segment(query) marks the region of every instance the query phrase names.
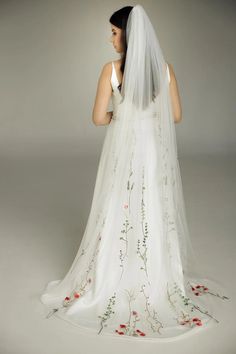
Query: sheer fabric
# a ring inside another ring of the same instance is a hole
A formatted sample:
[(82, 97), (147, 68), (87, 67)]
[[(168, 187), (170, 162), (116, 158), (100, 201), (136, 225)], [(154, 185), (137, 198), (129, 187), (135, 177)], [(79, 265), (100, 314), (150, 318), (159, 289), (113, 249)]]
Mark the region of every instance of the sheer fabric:
[(91, 207), (86, 226), (78, 252), (69, 270), (63, 278), (48, 283), (40, 299), (50, 310), (47, 317), (58, 316), (82, 328), (91, 330), (95, 333), (126, 337), (126, 339), (165, 340), (169, 341), (219, 322), (215, 315), (221, 303), (228, 298), (224, 293), (223, 286), (207, 274), (199, 271), (197, 254), (194, 252), (188, 228), (177, 150), (175, 128), (169, 93), (169, 71), (154, 30), (148, 17), (141, 5), (137, 5), (131, 10), (127, 26), (127, 36), (128, 48), (121, 92), (113, 62), (111, 82), (113, 90), (113, 117), (106, 131), (98, 168)]

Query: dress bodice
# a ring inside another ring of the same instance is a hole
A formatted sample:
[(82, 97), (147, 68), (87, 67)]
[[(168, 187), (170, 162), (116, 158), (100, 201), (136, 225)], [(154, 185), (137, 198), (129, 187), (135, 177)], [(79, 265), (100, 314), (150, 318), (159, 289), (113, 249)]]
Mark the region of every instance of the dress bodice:
[[(113, 60), (112, 63), (112, 73), (111, 77), (112, 95), (113, 114), (114, 119), (117, 113), (118, 106), (120, 102), (122, 97), (120, 93), (119, 88), (120, 84), (117, 77), (115, 66)], [(167, 65), (167, 70), (168, 80), (170, 83), (170, 77), (168, 63)]]

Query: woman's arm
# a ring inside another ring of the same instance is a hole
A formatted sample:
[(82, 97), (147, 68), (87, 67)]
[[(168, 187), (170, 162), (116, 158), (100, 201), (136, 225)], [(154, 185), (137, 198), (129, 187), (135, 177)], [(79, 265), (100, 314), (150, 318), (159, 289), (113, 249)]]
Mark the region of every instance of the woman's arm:
[(169, 82), (171, 100), (172, 106), (172, 110), (174, 118), (174, 122), (177, 123), (179, 123), (182, 119), (182, 113), (181, 102), (179, 93), (178, 86), (174, 71), (172, 65), (168, 63), (169, 70), (170, 76), (170, 84)]
[[(112, 94), (112, 89), (110, 80), (112, 67), (111, 66), (111, 62), (109, 62), (104, 65), (99, 78), (98, 83), (96, 96), (92, 116), (92, 120), (95, 125), (108, 125), (112, 118), (112, 111), (106, 112), (108, 107), (110, 98)], [(170, 76), (170, 83), (169, 83), (172, 108), (175, 123), (179, 123), (182, 119), (182, 111), (180, 98), (177, 81), (175, 75), (172, 65), (168, 63), (169, 70)]]
[(112, 111), (108, 112), (107, 111), (107, 110), (109, 103), (110, 98), (112, 94), (112, 89), (110, 80), (112, 67), (111, 66), (111, 62), (109, 62), (104, 65), (99, 78), (97, 88), (96, 96), (92, 115), (92, 119), (94, 124), (97, 125), (107, 125), (110, 123), (112, 116)]

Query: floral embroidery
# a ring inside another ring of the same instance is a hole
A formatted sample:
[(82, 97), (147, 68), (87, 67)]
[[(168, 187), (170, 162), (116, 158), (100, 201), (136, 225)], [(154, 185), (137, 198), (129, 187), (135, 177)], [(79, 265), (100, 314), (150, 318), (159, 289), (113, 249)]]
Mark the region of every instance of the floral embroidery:
[[(160, 111), (153, 113), (153, 118), (156, 118), (160, 143), (161, 165), (159, 166), (162, 173), (160, 177), (161, 184), (160, 193), (163, 210), (162, 216), (164, 236), (168, 252), (167, 256), (170, 261), (173, 257), (175, 262), (177, 257), (181, 255), (180, 249), (176, 246), (175, 239), (179, 241), (181, 241), (181, 235), (178, 240), (178, 199), (173, 201), (176, 195), (170, 193), (171, 184), (174, 186), (178, 180), (176, 172), (178, 167), (178, 163), (174, 166), (168, 165), (168, 150), (167, 141), (162, 140), (161, 131), (163, 127), (163, 123), (160, 119)], [(138, 303), (137, 307), (131, 305), (135, 298), (134, 294), (126, 289), (128, 296), (128, 321), (120, 323), (114, 331), (119, 335), (140, 336), (146, 336), (149, 332), (144, 332), (141, 324), (145, 324), (151, 328), (152, 332), (162, 333), (161, 329), (165, 327), (160, 320), (156, 308), (152, 307), (148, 295), (145, 291), (145, 284), (143, 284), (140, 291), (144, 297), (144, 305), (142, 306)], [(176, 283), (171, 283), (172, 287), (170, 292), (167, 282), (167, 297), (172, 310), (171, 314), (177, 314), (175, 319), (180, 326), (192, 327), (204, 325), (202, 321), (205, 315), (212, 318), (217, 322), (220, 322), (192, 301)], [(119, 257), (122, 269), (121, 278), (124, 270), (124, 261), (128, 254), (129, 231), (133, 229), (131, 215), (131, 195), (134, 189), (134, 176), (132, 168), (132, 163), (134, 152), (134, 148), (130, 160), (129, 176), (126, 186), (127, 197), (122, 202), (122, 210), (125, 216), (123, 221), (120, 240), (124, 248), (120, 249)], [(148, 279), (148, 270), (147, 266), (148, 258), (148, 249), (147, 244), (149, 233), (149, 225), (146, 220), (145, 199), (144, 168), (143, 166), (142, 175), (141, 218), (141, 237), (137, 241), (137, 257), (142, 263), (141, 272), (143, 269)], [(94, 268), (101, 238), (100, 232), (98, 241), (93, 254), (86, 271), (81, 280), (70, 293), (65, 296), (61, 306), (68, 307), (72, 304), (80, 299), (87, 291), (94, 280), (91, 273)], [(106, 191), (107, 194), (111, 193), (117, 181), (115, 174), (122, 166), (118, 166), (120, 155), (116, 145), (111, 145), (109, 165), (110, 171), (109, 187)], [(116, 291), (112, 296), (108, 298), (108, 302), (103, 314), (97, 317), (99, 318), (100, 328), (97, 334), (100, 334), (109, 320), (115, 312), (114, 307), (116, 303)], [(189, 284), (193, 295), (198, 297), (210, 294), (222, 299), (230, 299), (227, 297), (213, 292), (208, 287), (201, 284)], [(96, 224), (100, 223), (100, 219), (102, 216), (103, 208), (97, 213)], [(85, 254), (85, 250), (83, 247), (79, 258)], [(53, 314), (62, 307), (52, 310)], [(116, 113), (114, 110), (113, 120), (116, 119)], [(134, 239), (136, 240), (137, 234), (133, 232)], [(198, 317), (198, 313), (202, 314), (202, 318)], [(70, 273), (74, 270), (72, 266)], [(181, 260), (181, 256), (177, 259)]]
[[(89, 263), (88, 267), (85, 273), (84, 279), (82, 279), (80, 283), (76, 285), (76, 287), (72, 290), (70, 294), (66, 296), (62, 302), (62, 306), (58, 308), (56, 308), (50, 311), (46, 317), (47, 318), (51, 317), (54, 313), (60, 310), (60, 308), (67, 307), (69, 306), (78, 299), (85, 294), (87, 290), (86, 287), (90, 284), (92, 283), (92, 279), (89, 275), (94, 266), (96, 259), (97, 255), (99, 252), (99, 244), (102, 238), (101, 236), (101, 232), (99, 232), (96, 246), (91, 259)], [(103, 220), (102, 227), (103, 227), (105, 223), (106, 218), (105, 216)], [(83, 249), (81, 254), (85, 254)]]
[(158, 138), (161, 140), (162, 135), (161, 134), (162, 129), (161, 125), (161, 121), (160, 117), (161, 119), (160, 111), (156, 112), (154, 112), (153, 115), (154, 119), (156, 119), (155, 124), (156, 122), (155, 130), (156, 128)]
[[(193, 326), (198, 324), (196, 323), (200, 323), (199, 321), (193, 320), (195, 317), (191, 318), (189, 314), (189, 313), (182, 311), (184, 310), (178, 311), (176, 304), (177, 303), (177, 299), (176, 298), (172, 299), (172, 298), (176, 293), (177, 295), (177, 285), (175, 282), (174, 292), (172, 293), (170, 293), (167, 283), (167, 296), (170, 304), (172, 308), (175, 312), (177, 316), (176, 321), (181, 325), (186, 325)], [(181, 300), (182, 300), (184, 305), (187, 306), (188, 306), (189, 302), (190, 299), (183, 296), (181, 296)], [(191, 308), (191, 313), (193, 310), (193, 308)]]
[[(112, 183), (110, 193), (113, 189), (114, 185), (115, 182), (115, 178), (114, 177), (117, 169), (118, 161), (118, 157), (117, 157), (115, 158), (114, 159), (114, 165), (112, 170), (113, 172)], [(113, 154), (115, 153), (113, 152), (112, 152)]]
[(192, 292), (193, 290), (194, 295), (199, 296), (200, 296), (207, 293), (220, 298), (224, 300), (224, 299), (228, 299), (230, 298), (224, 295), (222, 296), (217, 293), (213, 293), (213, 292), (209, 290), (210, 289), (206, 287), (203, 285), (199, 285), (201, 284), (195, 285), (195, 287), (191, 284), (188, 281), (189, 286), (190, 285)]
[[(190, 311), (192, 312), (196, 310), (205, 315), (213, 319), (219, 324), (219, 320), (215, 318), (206, 310), (201, 309), (200, 306), (196, 305), (190, 298), (184, 295), (182, 290), (179, 287), (175, 281), (174, 286), (174, 291), (171, 295), (168, 288), (168, 283), (167, 286), (167, 291), (168, 299), (173, 309), (174, 309), (178, 316), (179, 316), (179, 312), (176, 307), (175, 303), (177, 303), (177, 299), (173, 300), (172, 301), (171, 297), (176, 295), (177, 294), (182, 301), (183, 305), (189, 307), (190, 307)], [(199, 325), (199, 318), (198, 321), (189, 318), (189, 313), (185, 314), (181, 309), (181, 314), (179, 318), (177, 319), (178, 323), (183, 324), (189, 323), (191, 322), (192, 324)], [(202, 285), (197, 285), (198, 289), (203, 289), (203, 290), (202, 294), (207, 293), (220, 297), (222, 299), (229, 299), (229, 298), (225, 296), (221, 296), (208, 291), (209, 289), (206, 287)], [(196, 294), (195, 289), (196, 291), (196, 287), (194, 287), (189, 283), (191, 287), (191, 289), (195, 292), (195, 296)], [(200, 291), (201, 290), (197, 291), (198, 296), (200, 292)]]
[(143, 237), (142, 244), (143, 251), (141, 251), (141, 243), (140, 239), (138, 239), (137, 244), (137, 253), (138, 255), (141, 259), (144, 265), (144, 267), (140, 267), (140, 269), (145, 271), (147, 277), (148, 279), (147, 264), (147, 248), (146, 239), (147, 241), (149, 231), (148, 230), (148, 225), (146, 221), (145, 220), (146, 215), (145, 214), (144, 192), (145, 188), (144, 181), (144, 168), (143, 166), (142, 175), (142, 190), (141, 209), (141, 213), (142, 223), (141, 221)]
[(125, 236), (121, 236), (120, 239), (121, 240), (125, 242), (125, 249), (124, 253), (122, 249), (120, 249), (120, 257), (119, 257), (121, 262), (120, 267), (122, 267), (122, 271), (120, 280), (123, 274), (124, 268), (123, 263), (126, 256), (127, 258), (128, 252), (128, 232), (134, 227), (130, 226), (130, 224), (128, 218), (126, 218), (124, 223), (123, 224), (124, 228), (121, 231), (124, 235)]
[[(123, 228), (120, 232), (124, 235), (120, 237), (120, 240), (124, 241), (125, 246), (125, 250), (120, 249), (119, 255), (120, 263), (120, 267), (122, 267), (122, 272), (120, 278), (121, 280), (124, 271), (124, 267), (123, 263), (126, 256), (127, 258), (128, 254), (128, 233), (133, 227), (130, 223), (129, 216), (125, 214), (125, 221), (123, 224)], [(126, 202), (123, 206), (124, 209), (128, 209), (128, 213), (130, 216), (131, 210), (131, 193), (133, 189), (134, 185), (134, 182), (131, 182), (131, 178), (133, 174), (132, 165), (133, 153), (132, 153), (130, 162), (129, 177), (127, 183), (127, 195), (128, 203)]]
[(201, 319), (200, 319), (196, 317), (193, 317), (195, 318), (185, 320), (178, 322), (182, 325), (188, 325), (190, 327), (198, 326), (202, 326), (202, 324)]
[(174, 168), (175, 167), (171, 166), (171, 171), (172, 181), (172, 185), (175, 186), (176, 182), (174, 172)]
[(153, 310), (153, 314), (151, 314), (150, 304), (148, 300), (149, 298), (150, 297), (146, 295), (144, 290), (145, 286), (146, 285), (142, 285), (142, 289), (141, 292), (142, 292), (144, 296), (146, 301), (145, 306), (145, 310), (143, 311), (147, 312), (147, 316), (146, 319), (150, 326), (153, 332), (154, 332), (158, 331), (156, 332), (160, 333), (160, 328), (163, 328), (163, 324), (158, 320), (157, 315), (157, 313), (154, 308)]
[(100, 334), (105, 325), (103, 324), (112, 316), (110, 315), (115, 313), (112, 307), (113, 306), (115, 305), (116, 292), (114, 292), (114, 295), (110, 298), (109, 299), (108, 304), (106, 310), (102, 316), (100, 315), (99, 314), (98, 318), (101, 318), (100, 325), (100, 329), (98, 333), (99, 334)]
[(134, 182), (131, 182), (131, 177), (133, 174), (132, 163), (134, 155), (134, 152), (132, 152), (130, 163), (129, 176), (129, 178), (127, 182), (128, 199), (128, 204), (125, 204), (125, 208), (128, 208), (129, 206), (129, 215), (131, 211), (130, 204), (131, 206), (131, 193), (133, 189), (134, 185)]
[(86, 282), (86, 285), (83, 286), (80, 286), (80, 290), (74, 291), (76, 290), (72, 291), (73, 296), (72, 294), (71, 296), (66, 296), (63, 302), (63, 306), (67, 307), (68, 306), (77, 299), (81, 297), (85, 292), (85, 288), (87, 284), (91, 283), (92, 281), (91, 277), (90, 279), (89, 277)]
[[(136, 323), (141, 320), (140, 319), (137, 311), (131, 309), (131, 302), (135, 300), (135, 298), (134, 294), (129, 291), (130, 290), (125, 289), (128, 295), (129, 315), (128, 321), (124, 324), (120, 324), (119, 328), (114, 331), (120, 335), (124, 335), (124, 334), (132, 336), (145, 336), (146, 334), (142, 331), (140, 329), (136, 328)], [(122, 328), (122, 330), (119, 329)]]

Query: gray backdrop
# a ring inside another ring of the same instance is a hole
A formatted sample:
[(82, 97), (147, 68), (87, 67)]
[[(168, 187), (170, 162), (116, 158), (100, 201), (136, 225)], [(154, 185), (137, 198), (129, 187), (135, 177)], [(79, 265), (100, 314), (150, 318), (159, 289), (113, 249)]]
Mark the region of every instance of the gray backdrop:
[[(120, 58), (109, 41), (110, 35), (109, 17), (115, 10), (127, 5), (135, 5), (135, 2), (115, 1), (88, 1), (62, 0), (46, 1), (6, 0), (0, 2), (0, 92), (0, 156), (64, 154), (99, 155), (106, 128), (94, 126), (92, 122), (92, 112), (99, 74), (104, 63)], [(236, 1), (206, 0), (202, 1), (190, 0), (160, 0), (152, 1), (138, 1), (143, 5), (155, 28), (166, 59), (173, 65), (178, 82), (183, 107), (183, 120), (176, 127), (179, 155), (214, 154), (234, 154), (236, 150), (236, 128), (235, 109)]]
[(91, 120), (98, 78), (104, 64), (119, 57), (109, 40), (111, 33), (108, 19), (113, 12), (123, 6), (136, 4), (121, 1), (35, 0), (0, 0), (0, 244), (0, 277), (3, 291), (0, 292), (1, 313), (0, 320), (0, 354), (16, 353), (23, 354), (85, 354), (90, 353), (113, 354), (134, 352), (138, 354), (148, 353), (183, 354), (235, 354), (235, 334), (236, 284), (231, 280), (235, 278), (236, 181), (235, 156), (236, 149), (235, 94), (235, 42), (236, 6), (234, 1), (183, 0), (138, 1), (144, 6), (154, 25), (166, 59), (174, 67), (179, 86), (183, 109), (183, 119), (180, 124), (176, 124), (177, 140), (181, 166), (181, 172), (189, 227), (194, 248), (198, 257), (200, 271), (204, 269), (204, 277), (208, 275), (225, 286), (225, 294), (232, 300), (224, 306), (216, 299), (216, 316), (220, 321), (219, 328), (202, 334), (200, 342), (198, 336), (193, 336), (185, 340), (166, 343), (131, 343), (108, 340), (79, 333), (77, 328), (53, 319), (45, 320), (46, 310), (39, 301), (39, 297), (48, 281), (62, 279), (74, 260), (86, 227), (92, 200), (96, 174), (106, 126), (95, 126)]

